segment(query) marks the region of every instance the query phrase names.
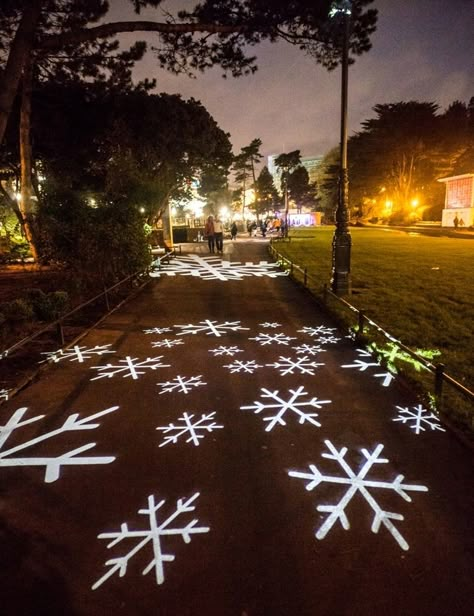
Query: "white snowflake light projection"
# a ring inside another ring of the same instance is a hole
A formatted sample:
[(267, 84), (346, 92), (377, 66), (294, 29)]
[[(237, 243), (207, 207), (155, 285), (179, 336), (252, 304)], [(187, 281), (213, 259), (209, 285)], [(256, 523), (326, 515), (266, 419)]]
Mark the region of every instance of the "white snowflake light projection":
[[(358, 356), (367, 359), (355, 359), (354, 363), (342, 365), (341, 368), (352, 369), (362, 372), (366, 371), (369, 368), (380, 368), (381, 364), (377, 361), (373, 361), (373, 357), (371, 353), (363, 349), (357, 349)], [(387, 371), (373, 374), (374, 377), (382, 379), (381, 386), (387, 387), (390, 385), (394, 378), (393, 374)]]
[(275, 344), (278, 345), (284, 345), (288, 346), (289, 342), (296, 339), (296, 338), (288, 336), (282, 333), (268, 334), (263, 333), (259, 333), (256, 337), (249, 338), (249, 340), (253, 340), (257, 342), (262, 346), (271, 345)]
[(112, 539), (106, 548), (111, 549), (123, 541), (128, 543), (132, 540), (137, 543), (124, 555), (110, 559), (105, 564), (111, 568), (91, 587), (94, 591), (116, 573), (122, 578), (126, 573), (130, 560), (149, 544), (152, 549), (152, 557), (148, 564), (142, 572), (144, 576), (154, 569), (156, 582), (159, 586), (165, 581), (164, 568), (164, 563), (175, 561), (175, 555), (166, 553), (162, 544), (165, 538), (171, 536), (180, 536), (185, 543), (190, 543), (192, 535), (208, 533), (211, 528), (204, 526), (196, 526), (198, 520), (194, 519), (184, 525), (178, 526), (174, 523), (180, 516), (194, 511), (196, 507), (192, 504), (200, 495), (196, 493), (187, 499), (178, 499), (175, 510), (161, 522), (158, 520), (157, 513), (167, 501), (163, 500), (156, 503), (154, 495), (148, 496), (148, 508), (138, 510), (139, 514), (148, 516), (148, 528), (144, 530), (130, 530), (127, 523), (122, 523), (119, 531), (102, 533), (98, 535), (98, 539)]
[(289, 374), (297, 373), (314, 375), (314, 368), (326, 365), (323, 363), (318, 363), (310, 360), (308, 356), (298, 357), (294, 359), (280, 356), (278, 361), (271, 364), (266, 364), (267, 366), (277, 368), (282, 376)]
[(318, 505), (317, 511), (329, 514), (316, 533), (316, 538), (320, 540), (325, 538), (328, 533), (338, 521), (345, 530), (351, 528), (346, 513), (346, 509), (354, 496), (358, 493), (363, 497), (374, 513), (371, 529), (373, 533), (378, 533), (381, 524), (385, 527), (404, 551), (410, 547), (391, 520), (404, 520), (403, 515), (383, 510), (370, 491), (374, 490), (390, 490), (402, 497), (405, 501), (412, 502), (407, 492), (412, 491), (428, 491), (427, 486), (403, 483), (404, 475), (398, 475), (392, 482), (379, 479), (369, 479), (367, 476), (375, 464), (388, 464), (388, 459), (379, 457), (384, 446), (379, 443), (372, 453), (365, 449), (360, 450), (366, 460), (358, 472), (354, 471), (345, 458), (348, 449), (344, 447), (339, 450), (328, 440), (324, 440), (329, 453), (323, 453), (322, 457), (337, 462), (342, 472), (340, 476), (328, 475), (323, 474), (314, 464), (309, 464), (309, 472), (290, 471), (289, 476), (307, 481), (306, 490), (311, 491), (323, 483), (328, 483), (340, 486), (348, 486), (338, 503), (331, 505)]
[(236, 346), (222, 346), (222, 345), (218, 347), (213, 349), (208, 350), (211, 354), (212, 352), (214, 356), (234, 356), (235, 354), (243, 352), (244, 351)]
[(157, 370), (158, 368), (169, 367), (171, 366), (161, 362), (162, 356), (141, 360), (128, 356), (124, 359), (120, 360), (118, 364), (107, 364), (103, 366), (94, 366), (90, 369), (97, 369), (99, 374), (90, 380), (92, 381), (104, 378), (112, 378), (115, 376), (120, 375), (124, 378), (130, 377), (135, 380), (139, 378), (139, 376), (145, 374), (147, 370)]
[(160, 334), (173, 331), (171, 327), (164, 327), (160, 328), (158, 327), (154, 327), (156, 328), (151, 328), (143, 330), (145, 334)]
[(82, 363), (94, 356), (115, 353), (115, 351), (108, 349), (112, 344), (108, 344), (104, 345), (97, 345), (94, 347), (88, 348), (85, 346), (80, 346), (76, 345), (67, 349), (60, 349), (53, 352), (41, 353), (47, 356), (46, 359), (38, 363), (41, 363), (51, 361), (56, 363), (64, 359), (67, 359), (71, 361), (77, 361), (78, 363)]
[(277, 328), (282, 326), (282, 325), (276, 322), (263, 322), (265, 323), (260, 323), (260, 326), (264, 328), (273, 329)]
[(341, 341), (341, 338), (335, 337), (337, 336), (327, 335), (323, 335), (325, 336), (320, 336), (314, 340), (320, 344), (336, 344)]
[(3, 388), (1, 389), (0, 390), (0, 399), (3, 399), (7, 401), (9, 398), (9, 392), (10, 390)]
[(305, 391), (303, 385), (294, 390), (289, 389), (290, 397), (286, 400), (280, 396), (278, 390), (271, 391), (265, 388), (261, 388), (261, 398), (271, 401), (267, 402), (254, 401), (253, 405), (240, 406), (241, 410), (252, 410), (256, 414), (269, 412), (274, 414), (262, 419), (269, 424), (265, 429), (266, 433), (270, 431), (277, 425), (286, 426), (285, 417), (288, 412), (296, 414), (299, 418), (299, 424), (309, 423), (320, 428), (321, 424), (316, 419), (318, 413), (308, 413), (305, 411), (309, 408), (321, 409), (323, 405), (331, 403), (331, 400), (319, 400), (315, 397), (310, 399), (302, 400), (301, 398), (310, 395)]
[(314, 355), (316, 355), (322, 352), (326, 352), (326, 349), (321, 348), (321, 346), (319, 345), (302, 344), (297, 346), (291, 347), (296, 350), (297, 354)]
[(440, 424), (438, 417), (431, 412), (423, 408), (419, 403), (418, 405), (412, 408), (397, 406), (399, 412), (397, 417), (392, 420), (405, 424), (414, 431), (417, 435), (424, 431), (429, 430), (433, 431), (437, 430), (445, 432), (445, 429)]
[(199, 324), (177, 325), (173, 326), (182, 330), (177, 334), (178, 336), (190, 334), (193, 335), (200, 334), (213, 335), (217, 337), (220, 337), (232, 331), (248, 330), (249, 328), (240, 326), (240, 321), (238, 321), (219, 323), (216, 321), (205, 320), (198, 323)]
[(244, 263), (227, 261), (217, 257), (205, 257), (194, 254), (175, 258), (167, 264), (161, 264), (160, 268), (156, 269), (149, 275), (153, 277), (159, 277), (163, 275), (172, 276), (180, 275), (187, 276), (198, 277), (205, 280), (214, 280), (227, 281), (232, 280), (237, 281), (250, 276), (275, 278), (281, 276), (287, 276), (287, 272), (280, 270), (278, 263), (269, 263), (266, 261), (261, 261), (257, 263), (248, 262)]
[(175, 339), (168, 339), (166, 338), (160, 341), (155, 341), (151, 343), (152, 347), (157, 348), (162, 347), (171, 348), (171, 347), (184, 344), (185, 343), (181, 340)]
[(241, 360), (236, 360), (230, 364), (222, 366), (229, 370), (231, 374), (234, 373), (248, 373), (252, 374), (258, 369), (264, 366), (257, 364), (255, 360), (247, 360), (239, 361)]
[(333, 335), (334, 332), (337, 331), (337, 328), (334, 328), (320, 325), (322, 326), (315, 326), (313, 327), (309, 326), (305, 326), (301, 329), (297, 331), (308, 335), (312, 337), (329, 336)]
[(202, 414), (200, 420), (193, 414), (184, 413), (177, 421), (182, 423), (176, 425), (172, 422), (167, 426), (160, 426), (155, 429), (160, 430), (166, 435), (164, 440), (158, 447), (162, 447), (170, 443), (176, 444), (181, 436), (187, 436), (186, 443), (192, 443), (196, 446), (199, 446), (199, 441), (204, 438), (205, 433), (210, 433), (214, 430), (219, 429), (223, 429), (224, 426), (216, 424), (214, 420), (216, 413), (212, 412), (206, 415)]
[(196, 387), (202, 386), (207, 384), (201, 380), (203, 375), (199, 375), (190, 377), (184, 377), (179, 375), (170, 381), (158, 383), (162, 388), (162, 391), (160, 391), (160, 395), (164, 393), (180, 392), (187, 394), (191, 391)]
[(77, 413), (71, 415), (66, 419), (61, 427), (43, 434), (9, 449), (2, 449), (8, 439), (15, 431), (24, 426), (42, 420), (46, 415), (40, 415), (22, 420), (27, 411), (26, 407), (18, 409), (11, 417), (5, 426), (0, 426), (0, 467), (27, 466), (45, 466), (45, 483), (52, 483), (60, 477), (61, 466), (109, 464), (115, 460), (114, 456), (98, 457), (81, 456), (80, 454), (95, 447), (96, 443), (89, 443), (60, 455), (50, 456), (33, 456), (27, 457), (23, 455), (24, 451), (44, 441), (50, 440), (59, 435), (67, 432), (85, 430), (91, 430), (97, 428), (100, 424), (93, 421), (103, 416), (113, 412), (120, 407), (114, 406), (80, 420)]

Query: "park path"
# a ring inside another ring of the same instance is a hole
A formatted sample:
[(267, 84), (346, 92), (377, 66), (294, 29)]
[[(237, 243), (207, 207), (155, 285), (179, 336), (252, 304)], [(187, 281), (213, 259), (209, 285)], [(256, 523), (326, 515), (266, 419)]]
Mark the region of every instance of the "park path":
[(203, 245), (196, 246), (80, 341), (81, 349), (63, 355), (34, 383), (1, 407), (0, 459), (1, 487), (1, 614), (8, 616), (316, 616), (463, 616), (472, 614), (474, 587), (472, 453), (435, 419), (427, 417), (414, 394), (389, 377), (319, 310), (309, 296), (276, 270), (259, 263), (266, 259), (265, 241), (227, 242), (222, 259), (209, 260)]

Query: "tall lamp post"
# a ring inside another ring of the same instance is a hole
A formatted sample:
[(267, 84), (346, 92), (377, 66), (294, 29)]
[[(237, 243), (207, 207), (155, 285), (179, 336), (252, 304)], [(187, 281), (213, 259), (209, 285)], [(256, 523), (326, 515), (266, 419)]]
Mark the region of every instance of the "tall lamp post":
[(350, 272), (351, 250), (352, 241), (348, 226), (349, 220), (348, 193), (347, 144), (347, 117), (348, 95), (348, 73), (351, 4), (350, 0), (341, 0), (331, 11), (330, 15), (332, 16), (338, 13), (342, 14), (344, 31), (343, 36), (342, 52), (341, 111), (340, 134), (340, 164), (338, 188), (338, 200), (336, 212), (336, 227), (333, 239), (332, 266), (332, 278), (331, 283), (333, 291), (337, 296), (351, 294), (351, 276)]

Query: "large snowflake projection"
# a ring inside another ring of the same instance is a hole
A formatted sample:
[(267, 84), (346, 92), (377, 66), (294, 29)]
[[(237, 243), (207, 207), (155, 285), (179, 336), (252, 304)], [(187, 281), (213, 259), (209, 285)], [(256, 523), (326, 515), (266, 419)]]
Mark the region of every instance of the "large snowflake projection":
[(181, 340), (164, 338), (166, 339), (164, 339), (160, 341), (155, 341), (151, 343), (153, 348), (157, 348), (162, 347), (171, 348), (171, 347), (184, 344), (185, 343)]
[[(363, 372), (372, 367), (380, 368), (381, 364), (377, 361), (366, 361), (374, 358), (369, 351), (362, 349), (357, 349), (357, 352), (360, 358), (367, 358), (365, 359), (357, 359), (351, 364), (347, 364), (340, 366), (343, 368), (352, 368), (357, 370)], [(382, 379), (382, 386), (387, 387), (390, 385), (394, 378), (393, 374), (388, 371), (373, 374), (374, 377)]]
[(103, 378), (112, 378), (115, 376), (120, 375), (124, 378), (130, 377), (135, 380), (139, 378), (139, 376), (145, 374), (147, 370), (157, 370), (158, 368), (169, 367), (171, 366), (168, 364), (164, 364), (160, 361), (163, 356), (148, 358), (141, 360), (128, 356), (124, 359), (120, 360), (118, 364), (107, 364), (103, 366), (93, 366), (92, 369), (97, 369), (99, 374), (90, 380), (92, 381)]
[(248, 373), (252, 374), (258, 369), (264, 366), (257, 364), (255, 360), (236, 360), (230, 364), (222, 366), (229, 369), (230, 373)]
[(232, 331), (248, 330), (249, 328), (242, 327), (238, 321), (219, 323), (216, 321), (205, 320), (200, 322), (197, 324), (177, 325), (173, 326), (182, 330), (177, 334), (178, 336), (190, 334), (192, 335), (201, 334), (212, 335), (218, 337), (220, 337)]
[(268, 334), (264, 333), (260, 333), (255, 337), (248, 339), (250, 340), (254, 340), (262, 346), (277, 344), (278, 345), (284, 345), (288, 346), (289, 342), (296, 339), (296, 338), (288, 336), (282, 333)]
[(182, 527), (173, 524), (178, 517), (195, 510), (194, 501), (200, 496), (196, 493), (187, 499), (178, 499), (175, 510), (162, 522), (158, 521), (157, 511), (162, 508), (166, 501), (162, 500), (156, 503), (154, 495), (148, 496), (148, 508), (138, 510), (139, 514), (148, 516), (148, 528), (144, 530), (130, 530), (127, 523), (122, 523), (119, 531), (102, 533), (98, 535), (98, 539), (112, 539), (107, 546), (108, 550), (123, 541), (137, 540), (137, 543), (125, 555), (110, 559), (105, 564), (111, 568), (91, 587), (94, 591), (116, 573), (122, 578), (126, 573), (130, 560), (148, 544), (152, 547), (153, 557), (142, 572), (144, 576), (154, 569), (156, 582), (159, 586), (165, 581), (164, 570), (164, 564), (175, 560), (175, 554), (165, 553), (162, 543), (165, 538), (171, 536), (180, 536), (185, 543), (190, 543), (192, 535), (208, 533), (211, 528), (203, 526), (196, 526), (198, 520), (194, 519)]
[(350, 526), (345, 510), (358, 491), (372, 509), (374, 513), (371, 529), (373, 533), (377, 534), (382, 523), (403, 550), (409, 550), (409, 545), (391, 520), (404, 520), (403, 515), (383, 510), (371, 493), (371, 489), (391, 490), (400, 496), (406, 501), (411, 502), (411, 498), (406, 492), (413, 491), (429, 491), (425, 485), (403, 484), (404, 476), (399, 474), (393, 481), (386, 481), (379, 479), (369, 479), (367, 476), (375, 464), (388, 464), (388, 459), (379, 457), (384, 446), (379, 443), (372, 453), (365, 449), (360, 450), (366, 460), (358, 472), (354, 471), (345, 458), (348, 449), (344, 447), (339, 450), (327, 439), (325, 443), (329, 453), (323, 453), (321, 457), (336, 461), (345, 475), (339, 476), (325, 475), (313, 464), (309, 465), (309, 472), (290, 471), (289, 476), (307, 481), (306, 490), (311, 491), (322, 483), (328, 483), (348, 486), (338, 503), (331, 505), (318, 505), (317, 510), (322, 513), (328, 513), (327, 517), (316, 533), (316, 538), (320, 540), (325, 538), (328, 533), (338, 520), (345, 530), (349, 530)]
[(328, 336), (332, 336), (337, 329), (338, 328), (334, 328), (325, 326), (317, 326), (313, 327), (309, 326), (305, 326), (301, 329), (297, 331), (308, 335), (312, 337)]
[(303, 344), (296, 346), (292, 347), (296, 352), (298, 354), (312, 355), (316, 355), (322, 352), (326, 351), (327, 350), (320, 347), (322, 346), (318, 345)]
[(266, 364), (267, 366), (277, 368), (282, 376), (297, 373), (314, 375), (314, 369), (326, 365), (323, 363), (318, 363), (310, 360), (310, 358), (306, 356), (298, 357), (294, 359), (287, 357), (280, 356), (278, 361), (271, 364)]
[(160, 391), (160, 395), (164, 393), (178, 392), (187, 394), (191, 391), (196, 387), (202, 386), (207, 384), (201, 380), (203, 375), (194, 376), (190, 377), (184, 377), (179, 375), (170, 381), (157, 383), (162, 387), (162, 391)]
[(275, 329), (282, 326), (282, 325), (276, 322), (263, 322), (265, 323), (260, 323), (260, 326), (264, 328), (273, 329)]
[(240, 410), (252, 410), (256, 414), (269, 412), (273, 414), (268, 417), (264, 417), (264, 421), (269, 423), (264, 431), (269, 432), (278, 424), (284, 426), (286, 426), (285, 417), (288, 412), (296, 414), (299, 418), (299, 424), (309, 423), (320, 428), (321, 424), (316, 419), (318, 413), (307, 413), (305, 409), (310, 408), (322, 409), (322, 405), (331, 403), (331, 400), (319, 400), (315, 397), (308, 400), (300, 399), (308, 395), (303, 386), (299, 386), (296, 390), (289, 390), (290, 398), (287, 400), (280, 396), (278, 390), (271, 391), (265, 388), (261, 388), (261, 398), (271, 401), (267, 402), (254, 401), (253, 405), (242, 406)]
[(96, 443), (89, 443), (60, 455), (52, 456), (35, 456), (27, 457), (23, 455), (24, 451), (40, 443), (51, 439), (67, 432), (83, 430), (89, 430), (97, 428), (100, 424), (93, 421), (116, 410), (119, 406), (114, 406), (87, 417), (79, 419), (79, 414), (75, 413), (66, 418), (61, 427), (45, 433), (30, 440), (5, 450), (1, 450), (9, 438), (15, 431), (24, 426), (34, 423), (43, 419), (45, 414), (22, 420), (27, 411), (26, 407), (18, 409), (11, 417), (5, 426), (0, 426), (0, 467), (27, 466), (45, 466), (45, 483), (52, 483), (60, 477), (61, 466), (109, 464), (116, 459), (112, 456), (102, 457), (81, 456), (80, 454), (95, 447)]
[(163, 431), (163, 435), (168, 435), (158, 447), (162, 447), (170, 443), (176, 444), (181, 436), (188, 436), (185, 442), (190, 443), (192, 442), (195, 446), (199, 446), (199, 441), (204, 438), (206, 432), (210, 433), (214, 430), (219, 429), (223, 429), (224, 426), (215, 423), (214, 418), (216, 413), (212, 412), (206, 415), (202, 414), (200, 420), (192, 414), (185, 412), (177, 421), (182, 423), (178, 425), (171, 423), (167, 426), (160, 426), (155, 429)]
[(3, 388), (1, 389), (0, 390), (0, 399), (8, 400), (9, 398), (9, 392), (10, 390)]
[(224, 346), (222, 345), (218, 347), (213, 349), (208, 350), (211, 354), (212, 352), (214, 356), (234, 356), (235, 354), (243, 352), (244, 351), (236, 346)]
[(40, 363), (51, 361), (56, 363), (64, 359), (67, 359), (71, 361), (77, 361), (78, 363), (82, 363), (94, 356), (102, 356), (100, 355), (115, 353), (115, 351), (108, 349), (112, 344), (107, 344), (103, 345), (97, 345), (94, 347), (88, 348), (85, 346), (80, 346), (76, 345), (64, 350), (62, 349), (52, 352), (41, 353), (47, 356), (46, 359), (41, 361)]
[(399, 413), (397, 417), (392, 420), (395, 421), (399, 421), (409, 426), (417, 435), (428, 429), (432, 431), (438, 430), (444, 432), (445, 430), (440, 424), (438, 417), (431, 412), (423, 408), (419, 403), (418, 405), (412, 408), (397, 406)]
[(287, 276), (287, 272), (280, 270), (278, 263), (269, 263), (266, 261), (261, 261), (257, 263), (248, 262), (244, 263), (223, 260), (218, 257), (203, 257), (199, 255), (188, 255), (173, 259), (169, 264), (161, 265), (160, 269), (154, 270), (150, 275), (155, 277), (159, 277), (165, 274), (169, 276), (174, 276), (179, 275), (197, 277), (206, 280), (219, 280), (223, 281), (236, 280), (241, 280), (246, 277), (254, 276), (275, 278), (279, 276)]
[(156, 328), (151, 328), (143, 330), (145, 334), (160, 334), (173, 331), (172, 330), (172, 328), (168, 327), (158, 328), (160, 327), (154, 327)]

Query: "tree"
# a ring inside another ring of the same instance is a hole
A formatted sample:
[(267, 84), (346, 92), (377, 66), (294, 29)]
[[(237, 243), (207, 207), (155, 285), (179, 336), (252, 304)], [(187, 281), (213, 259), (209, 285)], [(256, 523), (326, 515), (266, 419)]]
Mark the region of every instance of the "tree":
[(252, 179), (252, 186), (255, 195), (254, 204), (258, 221), (259, 211), (259, 194), (258, 190), (255, 165), (258, 164), (263, 157), (259, 150), (263, 142), (258, 138), (254, 138), (248, 146), (243, 147), (241, 150), (241, 155), (246, 158), (247, 164), (250, 170)]
[(280, 205), (280, 198), (277, 190), (274, 184), (273, 178), (266, 165), (261, 171), (256, 181), (257, 188), (259, 196), (259, 203), (260, 210), (259, 214), (266, 210), (275, 209)]
[(245, 219), (246, 199), (246, 193), (250, 186), (249, 178), (251, 173), (251, 170), (247, 155), (242, 152), (239, 154), (234, 156), (233, 165), (233, 170), (235, 174), (235, 180), (240, 186), (238, 190), (242, 206), (242, 218)]
[(318, 172), (318, 182), (320, 201), (319, 205), (324, 214), (325, 222), (334, 221), (338, 197), (338, 187), (340, 172), (340, 147), (334, 147), (324, 157)]
[(290, 173), (293, 170), (301, 164), (301, 157), (300, 150), (296, 150), (291, 152), (281, 154), (275, 158), (275, 166), (280, 172), (282, 190), (284, 195), (285, 215), (285, 235), (288, 235), (288, 221), (289, 199), (288, 181)]
[(288, 176), (288, 191), (290, 197), (299, 212), (302, 207), (314, 206), (317, 198), (317, 193), (316, 184), (309, 181), (309, 175), (306, 169), (302, 166), (297, 166)]

